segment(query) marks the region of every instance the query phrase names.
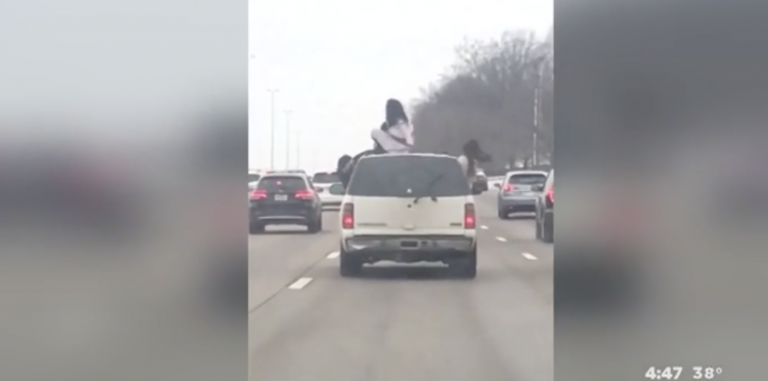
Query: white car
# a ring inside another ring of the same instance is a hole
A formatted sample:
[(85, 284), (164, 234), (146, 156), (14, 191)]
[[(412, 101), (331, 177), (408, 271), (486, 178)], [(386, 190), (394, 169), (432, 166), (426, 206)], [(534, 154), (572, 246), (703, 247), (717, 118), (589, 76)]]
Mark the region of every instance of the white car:
[(340, 216), (340, 272), (342, 276), (353, 276), (359, 274), (364, 264), (371, 264), (383, 261), (392, 261), (400, 263), (433, 262), (442, 262), (457, 270), (458, 275), (464, 278), (475, 278), (477, 265), (477, 247), (475, 203), (469, 185), (456, 157), (431, 154), (385, 154), (364, 157), (358, 162), (343, 200)]
[(321, 200), (324, 209), (339, 208), (343, 199), (344, 191), (343, 186), (336, 174), (327, 172), (318, 172), (313, 175), (312, 182), (314, 188)]
[(345, 191), (344, 190), (343, 184), (339, 182), (326, 186), (316, 187), (316, 189), (320, 198), (323, 210), (339, 210), (342, 203)]

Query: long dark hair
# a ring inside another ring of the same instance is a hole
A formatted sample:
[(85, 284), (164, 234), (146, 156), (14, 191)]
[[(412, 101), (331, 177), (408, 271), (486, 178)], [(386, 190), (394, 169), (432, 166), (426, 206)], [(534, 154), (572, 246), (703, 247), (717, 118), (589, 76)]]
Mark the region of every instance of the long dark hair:
[(401, 121), (408, 123), (409, 121), (403, 106), (401, 102), (395, 99), (389, 99), (386, 103), (386, 123), (387, 128), (395, 125)]
[(469, 176), (474, 176), (476, 173), (477, 162), (487, 162), (491, 160), (490, 155), (486, 153), (480, 148), (479, 143), (475, 140), (471, 138), (462, 148), (463, 154), (467, 159), (468, 163), (467, 174)]

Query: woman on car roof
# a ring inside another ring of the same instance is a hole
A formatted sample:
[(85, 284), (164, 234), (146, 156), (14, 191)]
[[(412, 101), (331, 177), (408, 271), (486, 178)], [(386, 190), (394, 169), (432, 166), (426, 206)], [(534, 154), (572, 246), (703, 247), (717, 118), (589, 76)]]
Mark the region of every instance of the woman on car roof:
[[(379, 128), (372, 131), (371, 136), (374, 142), (374, 150), (365, 150), (354, 157), (347, 155), (342, 156), (337, 163), (337, 174), (346, 189), (348, 185), (355, 165), (361, 157), (372, 154), (403, 153), (409, 153), (414, 147), (414, 130), (401, 102), (395, 99), (390, 99), (386, 102), (385, 111), (385, 120)], [(473, 139), (466, 143), (463, 148), (463, 153), (458, 159), (469, 182), (473, 182), (476, 174), (477, 163), (490, 161), (490, 156), (481, 149), (478, 142)]]
[(390, 99), (386, 101), (385, 112), (385, 120), (379, 128), (371, 131), (371, 136), (374, 142), (374, 146), (372, 150), (367, 150), (360, 153), (353, 157), (348, 155), (342, 156), (337, 163), (337, 173), (341, 181), (346, 188), (357, 160), (364, 156), (372, 154), (401, 153), (407, 153), (412, 150), (414, 143), (413, 134), (414, 130), (412, 126), (401, 102), (395, 99)]
[(374, 153), (406, 153), (410, 152), (414, 145), (413, 128), (401, 102), (394, 99), (389, 99), (386, 104), (385, 109), (385, 120), (382, 124), (379, 129), (372, 130), (371, 136), (374, 141)]
[(472, 139), (465, 143), (462, 149), (462, 154), (458, 159), (461, 166), (470, 184), (474, 183), (478, 168), (478, 163), (487, 162), (491, 160), (491, 156), (483, 151), (476, 140)]

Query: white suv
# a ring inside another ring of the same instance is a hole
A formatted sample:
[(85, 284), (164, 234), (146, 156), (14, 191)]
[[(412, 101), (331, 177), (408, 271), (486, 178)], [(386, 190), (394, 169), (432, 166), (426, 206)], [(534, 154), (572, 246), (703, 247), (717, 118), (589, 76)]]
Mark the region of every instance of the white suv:
[(340, 217), (340, 271), (342, 276), (358, 275), (364, 264), (371, 264), (381, 261), (392, 261), (400, 263), (433, 262), (442, 262), (457, 270), (459, 275), (464, 278), (476, 277), (477, 257), (476, 220), (474, 200), (467, 180), (457, 159), (451, 156), (428, 154), (385, 154), (364, 157), (357, 164), (342, 202)]

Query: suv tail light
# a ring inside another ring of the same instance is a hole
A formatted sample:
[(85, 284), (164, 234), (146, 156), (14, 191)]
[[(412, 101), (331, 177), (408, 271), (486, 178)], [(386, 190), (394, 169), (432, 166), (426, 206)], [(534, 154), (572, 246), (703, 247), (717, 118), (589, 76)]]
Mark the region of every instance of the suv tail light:
[(253, 200), (259, 200), (266, 199), (267, 197), (267, 192), (263, 190), (253, 190), (250, 194), (250, 199)]
[(514, 185), (512, 184), (505, 184), (503, 188), (503, 192), (507, 193), (512, 191), (514, 187)]
[(554, 204), (554, 188), (552, 187), (548, 189), (546, 195), (546, 199), (549, 204), (552, 205)]
[(468, 203), (465, 206), (464, 221), (464, 225), (465, 229), (476, 229), (476, 217), (474, 204)]
[(299, 190), (294, 193), (295, 198), (307, 200), (312, 199), (314, 196), (314, 192), (310, 190), (304, 189), (306, 190)]
[(345, 203), (342, 207), (342, 229), (354, 229), (354, 205), (350, 203)]

